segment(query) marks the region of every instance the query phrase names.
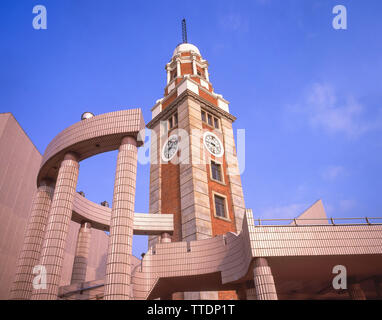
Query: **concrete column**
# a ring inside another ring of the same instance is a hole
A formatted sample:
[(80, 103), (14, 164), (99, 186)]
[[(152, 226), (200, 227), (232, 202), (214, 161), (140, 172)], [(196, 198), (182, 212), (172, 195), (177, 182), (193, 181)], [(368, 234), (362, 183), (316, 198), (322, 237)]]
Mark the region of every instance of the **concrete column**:
[(207, 81), (209, 82), (209, 75), (208, 68), (205, 68), (205, 76)]
[(197, 75), (196, 61), (196, 57), (194, 56), (192, 56), (192, 63), (193, 75)]
[(39, 264), (46, 269), (46, 288), (38, 289), (33, 289), (32, 296), (32, 300), (50, 300), (57, 299), (58, 291), (60, 282), (67, 236), (72, 214), (73, 202), (76, 190), (79, 168), (78, 159), (76, 155), (72, 153), (67, 153), (64, 157), (59, 170), (57, 180), (50, 211), (47, 225)]
[(366, 300), (366, 296), (365, 296), (364, 292), (359, 283), (355, 282), (354, 282), (350, 280), (348, 284), (348, 293), (351, 300)]
[(171, 79), (171, 74), (169, 68), (166, 67), (167, 73), (167, 85), (168, 85)]
[(276, 290), (273, 276), (271, 270), (265, 258), (257, 258), (255, 261), (255, 266), (253, 271), (254, 275), (254, 281), (257, 300), (276, 300), (278, 299)]
[(91, 224), (88, 222), (84, 222), (81, 226), (79, 230), (75, 255), (72, 272), (71, 283), (72, 284), (85, 282), (87, 266), (91, 236)]
[(131, 265), (133, 230), (133, 224), (135, 197), (137, 158), (137, 146), (136, 139), (132, 137), (125, 137), (122, 140), (118, 155), (111, 217), (109, 242), (105, 283), (105, 289), (104, 300), (123, 300), (130, 299)]
[(181, 63), (179, 59), (177, 59), (177, 77), (180, 77), (181, 75)]
[(46, 227), (52, 199), (54, 188), (53, 182), (46, 181), (42, 181), (35, 194), (32, 205), (23, 245), (19, 258), (14, 282), (11, 291), (10, 299), (30, 300), (32, 293), (32, 283), (35, 276), (33, 273), (33, 268), (40, 263), (39, 262)]
[(162, 233), (161, 238), (161, 243), (167, 243), (171, 242), (171, 236), (167, 233)]

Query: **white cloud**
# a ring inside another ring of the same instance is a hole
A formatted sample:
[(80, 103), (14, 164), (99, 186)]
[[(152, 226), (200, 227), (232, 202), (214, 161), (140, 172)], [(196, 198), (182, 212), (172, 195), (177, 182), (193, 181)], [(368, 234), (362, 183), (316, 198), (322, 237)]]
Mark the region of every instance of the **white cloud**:
[(367, 120), (365, 116), (365, 106), (352, 96), (340, 97), (333, 87), (327, 84), (319, 83), (315, 83), (309, 90), (308, 94), (304, 97), (303, 102), (288, 108), (291, 111), (305, 115), (311, 127), (322, 130), (328, 133), (343, 133), (350, 137), (357, 137), (368, 131), (381, 127), (381, 111), (374, 120)]
[(343, 166), (329, 166), (323, 170), (322, 175), (323, 179), (328, 180), (334, 180), (345, 173), (345, 170)]
[(301, 214), (304, 210), (308, 208), (307, 204), (301, 203), (292, 203), (292, 204), (281, 206), (275, 206), (266, 208), (258, 213), (257, 215), (255, 211), (254, 214), (255, 220), (256, 218), (267, 219), (292, 219), (296, 217)]

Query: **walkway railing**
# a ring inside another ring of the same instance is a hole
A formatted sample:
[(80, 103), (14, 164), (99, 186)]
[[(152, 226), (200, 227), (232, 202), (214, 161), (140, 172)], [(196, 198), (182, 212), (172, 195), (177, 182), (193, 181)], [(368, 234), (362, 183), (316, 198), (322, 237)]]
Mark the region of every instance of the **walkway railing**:
[(303, 218), (281, 219), (259, 219), (261, 218), (255, 219), (254, 217), (254, 222), (255, 226), (295, 226), (318, 225), (382, 225), (382, 217), (363, 217), (361, 218), (309, 218), (301, 219)]

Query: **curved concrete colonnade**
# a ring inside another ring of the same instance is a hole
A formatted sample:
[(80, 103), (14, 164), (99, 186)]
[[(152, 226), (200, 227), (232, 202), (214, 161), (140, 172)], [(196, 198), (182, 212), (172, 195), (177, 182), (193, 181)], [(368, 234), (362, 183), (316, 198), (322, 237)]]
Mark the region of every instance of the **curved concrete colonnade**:
[[(141, 108), (108, 113), (80, 121), (64, 130), (55, 137), (45, 150), (37, 179), (37, 189), (32, 206), (24, 243), (19, 258), (15, 279), (11, 291), (11, 299), (57, 299), (63, 263), (64, 251), (69, 225), (72, 218), (83, 224), (79, 233), (77, 251), (86, 257), (86, 248), (89, 241), (89, 230), (93, 227), (107, 229), (110, 224), (110, 234), (106, 268), (105, 299), (128, 299), (130, 295), (130, 265), (133, 230), (137, 159), (137, 148), (143, 144), (142, 136), (145, 126)], [(111, 210), (94, 204), (77, 194), (76, 190), (80, 161), (97, 154), (118, 149), (118, 155), (113, 198), (113, 206)], [(33, 286), (34, 275), (36, 265), (46, 269), (46, 286)], [(72, 282), (80, 281), (83, 277), (83, 261), (74, 261)], [(138, 230), (144, 233), (144, 228), (138, 224)]]

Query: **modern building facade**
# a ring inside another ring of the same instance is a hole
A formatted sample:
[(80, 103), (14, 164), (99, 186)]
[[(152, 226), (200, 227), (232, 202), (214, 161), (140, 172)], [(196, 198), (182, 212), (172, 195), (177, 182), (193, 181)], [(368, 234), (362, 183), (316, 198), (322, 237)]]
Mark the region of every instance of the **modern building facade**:
[[(1, 189), (0, 199), (1, 211), (1, 298), (22, 299), (221, 299), (382, 299), (382, 220), (372, 219), (339, 221), (327, 218), (321, 200), (315, 203), (297, 218), (283, 221), (254, 220), (252, 211), (245, 206), (232, 125), (236, 118), (230, 113), (228, 101), (214, 91), (209, 77), (208, 64), (195, 45), (183, 43), (177, 46), (166, 68), (167, 78), (164, 95), (152, 108), (152, 118), (146, 126), (140, 109), (123, 110), (94, 116), (89, 114), (57, 135), (41, 156), (10, 113), (0, 115)], [(112, 150), (118, 150), (112, 208), (89, 201), (76, 190), (81, 160)], [(134, 213), (137, 160), (137, 148), (142, 145), (145, 127), (152, 130), (149, 197), (149, 214)], [(132, 255), (132, 234), (149, 235), (149, 251), (139, 259)], [(338, 289), (332, 284), (338, 268), (346, 271), (346, 286)]]
[[(22, 248), (27, 229), (31, 206), (36, 190), (36, 180), (42, 157), (11, 113), (0, 114), (0, 174), (1, 180), (0, 203), (0, 284), (0, 299), (9, 299), (12, 285), (15, 279), (18, 258)], [(102, 230), (93, 229), (92, 231), (86, 270), (86, 281), (103, 277), (105, 272), (108, 237)], [(70, 220), (69, 229), (64, 254), (64, 262), (61, 276), (60, 285), (66, 285), (71, 282), (73, 264), (75, 257), (75, 252), (80, 224)]]

